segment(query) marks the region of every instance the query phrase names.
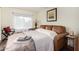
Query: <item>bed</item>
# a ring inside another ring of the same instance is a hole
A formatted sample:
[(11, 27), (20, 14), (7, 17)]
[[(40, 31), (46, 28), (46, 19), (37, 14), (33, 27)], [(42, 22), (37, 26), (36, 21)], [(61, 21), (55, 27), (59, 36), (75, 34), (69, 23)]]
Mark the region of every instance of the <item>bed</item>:
[[(66, 34), (66, 30), (64, 26), (50, 25), (41, 25), (39, 29), (33, 30), (28, 31), (20, 33), (16, 33), (8, 37), (8, 41), (6, 46), (5, 51), (55, 51), (53, 50), (57, 51), (61, 49), (61, 47), (62, 49), (65, 44), (65, 39), (64, 38), (67, 33)], [(31, 38), (33, 39), (29, 40), (22, 42), (17, 42), (17, 39), (22, 36), (23, 37), (27, 36), (25, 35), (33, 37)]]
[(51, 30), (51, 31), (55, 31), (57, 34), (55, 37), (53, 43), (54, 41), (54, 51), (58, 51), (63, 48), (66, 44), (65, 36), (69, 34), (66, 32), (66, 28), (64, 26), (58, 25), (41, 25), (40, 27), (44, 29)]

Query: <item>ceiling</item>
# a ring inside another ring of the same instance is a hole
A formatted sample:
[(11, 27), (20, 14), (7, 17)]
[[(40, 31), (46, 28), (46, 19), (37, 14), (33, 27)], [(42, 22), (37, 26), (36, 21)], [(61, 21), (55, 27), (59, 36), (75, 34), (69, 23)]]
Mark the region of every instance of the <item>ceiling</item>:
[(38, 12), (42, 10), (46, 10), (54, 8), (52, 7), (15, 7), (17, 8), (25, 10), (33, 11), (34, 12)]

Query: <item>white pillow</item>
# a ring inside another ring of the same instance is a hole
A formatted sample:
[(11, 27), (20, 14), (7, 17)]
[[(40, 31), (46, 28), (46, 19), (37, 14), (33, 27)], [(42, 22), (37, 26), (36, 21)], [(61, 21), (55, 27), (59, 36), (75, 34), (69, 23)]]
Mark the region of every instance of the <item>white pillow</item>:
[(15, 29), (15, 32), (20, 33), (20, 32), (24, 32), (24, 29)]
[(48, 30), (40, 28), (35, 31), (37, 31), (45, 34), (52, 37), (57, 35), (57, 33), (53, 31)]

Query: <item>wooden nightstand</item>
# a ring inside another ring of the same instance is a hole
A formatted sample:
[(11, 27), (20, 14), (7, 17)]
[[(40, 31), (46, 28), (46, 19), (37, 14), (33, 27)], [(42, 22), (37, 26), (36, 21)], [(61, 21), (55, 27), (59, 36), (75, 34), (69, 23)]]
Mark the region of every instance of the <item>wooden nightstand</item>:
[(79, 51), (79, 36), (77, 36), (77, 39), (75, 41), (75, 51)]
[[(74, 35), (68, 35), (66, 36), (67, 38), (67, 48), (72, 51), (76, 51), (77, 47), (77, 42), (76, 44), (77, 40), (77, 37)], [(73, 40), (73, 47), (68, 46), (68, 40)]]

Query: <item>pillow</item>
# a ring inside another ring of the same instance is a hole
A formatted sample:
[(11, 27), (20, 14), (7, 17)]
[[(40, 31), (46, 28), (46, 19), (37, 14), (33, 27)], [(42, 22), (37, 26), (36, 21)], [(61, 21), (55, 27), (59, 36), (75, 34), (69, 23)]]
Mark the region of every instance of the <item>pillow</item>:
[(4, 29), (4, 30), (6, 33), (11, 32), (11, 28), (9, 26), (5, 28)]
[(64, 27), (54, 26), (52, 29), (52, 31), (54, 31), (58, 34), (65, 33), (65, 28)]
[(52, 28), (50, 27), (46, 27), (47, 30), (52, 30)]
[(21, 29), (15, 29), (15, 32), (18, 33), (22, 33), (24, 31)]
[(39, 27), (45, 29), (47, 27), (42, 25)]
[(65, 33), (60, 34), (55, 37), (56, 40), (61, 39), (67, 35), (69, 34), (67, 32)]
[(40, 32), (52, 37), (57, 35), (57, 33), (53, 31), (40, 28), (40, 29), (35, 30), (39, 32)]

